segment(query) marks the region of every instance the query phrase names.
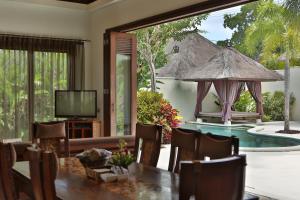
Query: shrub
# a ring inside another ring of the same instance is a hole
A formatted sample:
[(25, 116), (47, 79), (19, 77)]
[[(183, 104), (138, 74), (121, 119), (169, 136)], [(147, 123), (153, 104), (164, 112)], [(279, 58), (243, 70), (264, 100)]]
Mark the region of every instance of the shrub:
[(139, 91), (137, 97), (137, 116), (138, 122), (146, 124), (155, 124), (162, 125), (163, 127), (163, 143), (170, 143), (172, 127), (173, 128), (178, 126), (180, 122), (180, 119), (178, 115), (179, 114), (178, 110), (174, 109), (170, 103), (165, 99), (164, 99), (162, 94), (154, 92), (146, 91)]
[[(285, 100), (284, 93), (280, 91), (275, 91), (273, 95), (268, 92), (263, 94), (263, 100), (264, 98), (263, 105), (264, 111), (266, 116), (269, 116), (270, 119), (276, 121), (280, 121), (284, 120), (284, 108)], [(296, 100), (293, 94), (291, 94), (290, 99), (290, 111), (292, 111), (295, 100)]]
[(246, 91), (242, 92), (239, 99), (234, 105), (234, 109), (241, 112), (255, 112), (256, 110), (256, 104), (249, 91)]
[[(269, 92), (263, 93), (263, 103), (264, 115), (262, 119), (264, 121), (280, 121), (284, 120), (284, 93), (280, 91), (276, 91), (272, 94)], [(256, 104), (249, 91), (243, 91), (241, 95), (239, 100), (234, 104), (234, 107), (236, 111), (245, 112), (255, 112), (256, 110)], [(295, 102), (295, 98), (291, 93), (290, 104), (290, 109), (292, 110)]]

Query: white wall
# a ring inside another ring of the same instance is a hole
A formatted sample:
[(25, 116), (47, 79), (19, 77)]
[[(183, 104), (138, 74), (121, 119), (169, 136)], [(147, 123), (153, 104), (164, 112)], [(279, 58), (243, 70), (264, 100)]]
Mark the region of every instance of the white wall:
[[(7, 33), (31, 35), (39, 36), (60, 37), (80, 39), (89, 39), (90, 33), (90, 28), (89, 13), (84, 10), (63, 8), (61, 7), (51, 6), (21, 2), (9, 0), (0, 0), (0, 33)], [(91, 71), (89, 68), (91, 67), (90, 60), (90, 44), (86, 42), (86, 68), (87, 66), (86, 75), (86, 86), (89, 88), (93, 87), (90, 77), (91, 75)]]
[[(294, 107), (291, 114), (292, 114), (292, 119), (296, 121), (300, 121), (300, 68), (296, 67), (298, 68), (291, 68), (291, 73), (290, 71), (291, 76), (290, 85), (290, 93), (291, 91), (294, 95), (296, 99), (296, 101)], [(271, 92), (278, 91), (284, 91), (284, 83), (283, 81), (280, 81), (276, 82), (267, 82), (262, 84), (262, 88), (263, 92), (267, 92), (267, 91)], [(278, 70), (279, 73), (283, 75), (284, 73), (284, 71), (282, 70)]]
[[(180, 117), (181, 115), (185, 121), (194, 120), (194, 113), (196, 102), (197, 83), (195, 82), (190, 82), (182, 81), (171, 79), (158, 79), (164, 84), (158, 84), (159, 90), (164, 96), (170, 102), (174, 108), (178, 109), (180, 113)], [(210, 91), (204, 100), (202, 106), (202, 110), (205, 112), (215, 112), (220, 111), (218, 107), (215, 103), (216, 98), (215, 98), (214, 94), (216, 94), (214, 87), (212, 86)]]
[[(193, 119), (193, 115), (196, 102), (196, 92), (197, 84), (193, 82), (185, 82), (176, 80), (168, 79), (159, 79), (166, 84), (159, 84), (160, 92), (163, 93), (164, 97), (170, 101), (174, 107), (180, 111), (180, 115), (183, 116), (184, 120), (189, 120)], [(294, 95), (296, 99), (295, 105), (292, 111), (292, 120), (300, 121), (300, 88), (299, 90), (300, 84), (300, 68), (291, 68), (291, 75), (290, 90)], [(210, 92), (203, 102), (203, 112), (214, 112), (218, 110), (218, 108), (214, 102), (215, 99), (212, 93), (216, 94), (213, 87)], [(284, 91), (284, 81), (278, 81), (276, 82), (266, 82), (262, 83), (262, 91), (265, 92)], [(278, 70), (279, 73), (284, 74), (283, 70)]]

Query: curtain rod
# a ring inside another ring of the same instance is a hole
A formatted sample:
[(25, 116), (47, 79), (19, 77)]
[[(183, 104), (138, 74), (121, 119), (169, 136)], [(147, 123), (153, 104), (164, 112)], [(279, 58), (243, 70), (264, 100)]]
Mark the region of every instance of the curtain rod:
[(38, 36), (28, 35), (16, 34), (4, 33), (0, 33), (0, 36), (4, 36), (17, 37), (27, 38), (38, 39), (47, 39), (58, 40), (73, 41), (88, 42), (92, 42), (89, 40), (77, 39), (63, 38), (44, 36)]

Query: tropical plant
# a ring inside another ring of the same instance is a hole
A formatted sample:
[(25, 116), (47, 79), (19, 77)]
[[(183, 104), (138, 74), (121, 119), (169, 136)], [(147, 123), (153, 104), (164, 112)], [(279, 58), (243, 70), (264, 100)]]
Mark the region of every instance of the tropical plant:
[[(217, 44), (221, 46), (231, 46), (235, 48), (241, 52), (242, 53), (248, 55), (247, 48), (244, 43), (245, 37), (245, 32), (248, 27), (255, 21), (257, 13), (258, 2), (254, 2), (243, 5), (238, 13), (232, 14), (225, 14), (224, 17), (224, 25), (223, 23), (224, 28), (228, 28), (234, 31), (231, 38), (223, 41), (218, 41)], [(254, 59), (258, 56), (261, 48), (258, 47), (257, 55), (252, 55), (253, 60)]]
[(299, 30), (300, 28), (300, 0), (285, 0), (284, 2), (284, 6), (286, 9), (286, 15), (289, 21), (293, 26)]
[(282, 60), (285, 64), (285, 117), (284, 130), (288, 132), (290, 128), (289, 123), (289, 111), (290, 93), (289, 89), (290, 77), (290, 61), (298, 57), (300, 52), (300, 33), (295, 29), (290, 20), (286, 15), (286, 9), (282, 6), (276, 3), (272, 0), (263, 0), (259, 2), (257, 10), (257, 16), (255, 22), (250, 25), (246, 31), (246, 35), (245, 44), (247, 45), (248, 51), (251, 55), (256, 54), (257, 46), (262, 45), (262, 52), (260, 56), (260, 61), (264, 64), (272, 63), (275, 60)]
[(138, 122), (146, 124), (157, 124), (162, 126), (163, 128), (163, 143), (170, 143), (171, 137), (172, 128), (178, 127), (179, 123), (180, 123), (180, 119), (178, 110), (174, 109), (170, 103), (165, 99), (164, 99), (162, 94), (154, 92), (148, 91), (139, 91), (138, 93), (137, 110), (137, 116)]
[(240, 96), (238, 100), (238, 101), (235, 102), (233, 107), (236, 111), (245, 112), (255, 112), (256, 110), (256, 104), (254, 100), (249, 91), (243, 91)]
[(184, 36), (190, 33), (197, 32), (199, 33), (204, 31), (199, 30), (202, 21), (206, 19), (208, 15), (204, 14), (199, 16), (188, 18), (183, 19), (146, 28), (140, 29), (134, 32), (136, 34), (138, 43), (138, 88), (149, 88), (149, 78), (151, 85), (150, 83), (151, 90), (155, 92), (157, 88), (156, 85), (157, 82), (156, 77), (156, 69), (163, 67), (167, 61), (167, 56), (165, 53), (165, 49), (168, 41), (172, 38), (176, 40), (183, 40)]
[(126, 168), (133, 162), (136, 161), (132, 153), (128, 150), (126, 141), (122, 139), (121, 139), (118, 144), (119, 150), (112, 155), (108, 163), (111, 165)]

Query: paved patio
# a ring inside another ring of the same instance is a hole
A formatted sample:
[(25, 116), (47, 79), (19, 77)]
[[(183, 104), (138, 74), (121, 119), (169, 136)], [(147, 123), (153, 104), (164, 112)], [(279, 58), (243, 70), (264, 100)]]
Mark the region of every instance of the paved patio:
[[(300, 151), (291, 151), (289, 152), (240, 152), (247, 154), (247, 163), (248, 163), (246, 171), (246, 190), (250, 192), (275, 199), (290, 200), (300, 200)], [(169, 154), (170, 150), (170, 145), (166, 145), (161, 151), (160, 158), (158, 163), (158, 167), (163, 169), (167, 169), (168, 167)], [(274, 132), (283, 128), (283, 122), (279, 122), (275, 123), (266, 123), (259, 126), (265, 128), (259, 132), (266, 134), (274, 134)], [(300, 129), (300, 122), (291, 122), (291, 129)], [(293, 135), (292, 137), (300, 138), (300, 135)], [(261, 198), (264, 199), (269, 199), (267, 198)]]

